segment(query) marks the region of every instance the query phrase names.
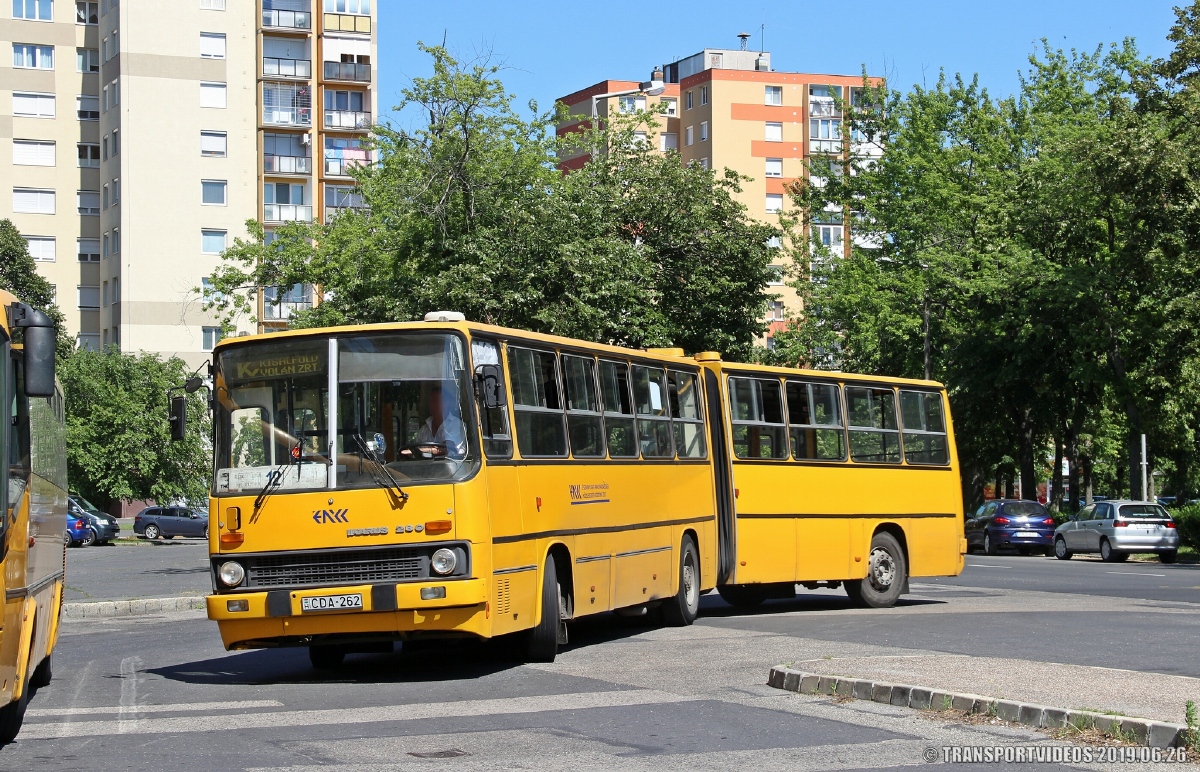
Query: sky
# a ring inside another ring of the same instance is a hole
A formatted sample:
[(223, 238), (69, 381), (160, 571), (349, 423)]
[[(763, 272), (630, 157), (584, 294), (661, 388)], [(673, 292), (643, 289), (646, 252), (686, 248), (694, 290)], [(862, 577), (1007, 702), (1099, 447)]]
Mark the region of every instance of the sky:
[(1055, 47), (1092, 51), (1098, 45), (1133, 37), (1144, 55), (1163, 56), (1171, 50), (1166, 35), (1174, 19), (1173, 2), (1160, 0), (1003, 0), (860, 0), (826, 3), (773, 0), (658, 2), (619, 0), (545, 2), (541, 0), (379, 0), (379, 105), (385, 118), (409, 79), (430, 73), (428, 57), (417, 50), (417, 41), (445, 45), (462, 60), (487, 51), (506, 68), (500, 75), (520, 106), (534, 98), (547, 111), (555, 99), (605, 79), (647, 80), (653, 67), (694, 54), (705, 48), (738, 48), (738, 32), (753, 33), (750, 47), (757, 50), (763, 35), (775, 70), (858, 75), (865, 64), (870, 75), (884, 75), (895, 88), (936, 81), (939, 69), (978, 76), (994, 96), (1010, 95), (1019, 87), (1018, 74), (1044, 37)]

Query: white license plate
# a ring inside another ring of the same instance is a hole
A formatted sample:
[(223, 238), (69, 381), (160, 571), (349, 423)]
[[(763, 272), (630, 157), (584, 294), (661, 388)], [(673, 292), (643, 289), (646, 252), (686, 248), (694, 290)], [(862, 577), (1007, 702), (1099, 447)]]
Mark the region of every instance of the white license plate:
[(1135, 524), (1130, 524), (1132, 528), (1143, 530), (1155, 530), (1159, 527), (1155, 524)]
[(1015, 532), (1015, 536), (1021, 538), (1037, 538), (1040, 534), (1033, 532), (1025, 531)]
[(301, 605), (303, 612), (348, 610), (363, 610), (363, 597), (361, 593), (350, 594), (303, 597)]

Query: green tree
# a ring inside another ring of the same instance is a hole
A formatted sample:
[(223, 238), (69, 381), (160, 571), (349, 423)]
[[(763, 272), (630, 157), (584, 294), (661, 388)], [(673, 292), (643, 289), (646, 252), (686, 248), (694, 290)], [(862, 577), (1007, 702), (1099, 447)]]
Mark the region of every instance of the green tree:
[(0, 288), (9, 291), (22, 301), (48, 314), (56, 322), (58, 355), (60, 359), (68, 355), (73, 348), (65, 328), (65, 317), (55, 304), (54, 287), (39, 273), (35, 262), (29, 254), (27, 242), (9, 219), (2, 219), (0, 223)]
[(211, 472), (211, 424), (203, 391), (188, 397), (189, 424), (185, 441), (171, 442), (167, 416), (168, 389), (181, 385), (191, 372), (180, 358), (163, 359), (155, 354), (123, 354), (112, 348), (102, 352), (79, 350), (59, 366), (65, 399), (69, 476), (73, 490), (98, 503), (126, 499), (152, 499), (163, 502), (184, 499), (194, 501), (205, 497)]

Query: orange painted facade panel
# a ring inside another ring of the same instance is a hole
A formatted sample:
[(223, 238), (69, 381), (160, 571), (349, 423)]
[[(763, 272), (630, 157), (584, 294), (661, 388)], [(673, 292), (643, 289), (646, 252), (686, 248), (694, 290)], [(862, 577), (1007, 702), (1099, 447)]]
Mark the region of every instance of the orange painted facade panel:
[(793, 142), (778, 142), (762, 140), (751, 140), (751, 156), (758, 158), (765, 158), (800, 159), (806, 156), (803, 143)]
[(804, 117), (802, 109), (798, 106), (786, 106), (745, 104), (733, 103), (731, 107), (731, 119), (736, 120), (775, 122), (802, 121)]
[(767, 194), (783, 194), (788, 192), (786, 188), (796, 182), (798, 178), (785, 178), (765, 178), (765, 188)]

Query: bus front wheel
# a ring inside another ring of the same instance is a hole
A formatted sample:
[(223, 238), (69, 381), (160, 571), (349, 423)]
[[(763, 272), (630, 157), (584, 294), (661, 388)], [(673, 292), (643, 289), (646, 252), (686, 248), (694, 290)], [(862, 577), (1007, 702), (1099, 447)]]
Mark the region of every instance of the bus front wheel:
[(556, 658), (560, 637), (560, 626), (564, 625), (562, 610), (562, 594), (553, 557), (547, 556), (543, 577), (542, 600), (542, 614), (539, 623), (526, 633), (527, 637), (524, 660), (528, 662), (553, 662)]
[(852, 602), (857, 606), (876, 608), (887, 608), (894, 605), (903, 589), (907, 575), (907, 563), (903, 550), (894, 536), (886, 532), (880, 532), (875, 534), (872, 540), (866, 579), (845, 581), (845, 589)]
[(663, 618), (667, 625), (678, 627), (692, 625), (698, 614), (700, 591), (700, 578), (698, 552), (693, 538), (689, 535), (683, 538), (680, 554), (679, 579), (679, 588), (676, 595), (665, 600), (662, 607)]

